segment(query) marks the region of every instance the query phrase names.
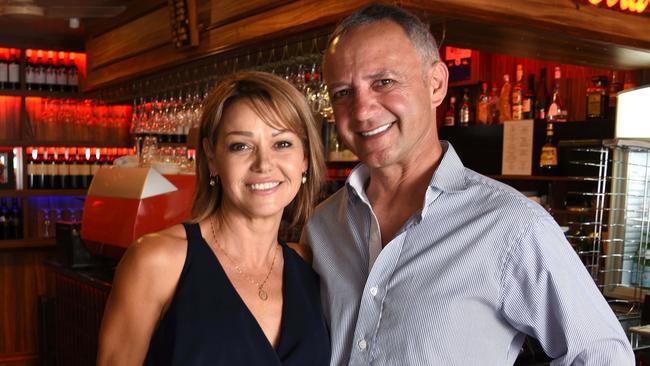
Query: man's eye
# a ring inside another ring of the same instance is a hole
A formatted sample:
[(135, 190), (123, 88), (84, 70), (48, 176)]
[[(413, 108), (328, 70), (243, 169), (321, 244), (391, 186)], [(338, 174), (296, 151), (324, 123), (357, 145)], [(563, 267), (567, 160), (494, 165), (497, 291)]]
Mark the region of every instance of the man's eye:
[(351, 92), (349, 89), (344, 89), (336, 91), (335, 90), (332, 94), (332, 97), (333, 99), (337, 99), (348, 96), (352, 93)]
[(287, 141), (280, 141), (275, 144), (276, 148), (283, 149), (289, 148), (293, 146), (293, 145), (291, 142)]
[(383, 87), (390, 86), (394, 84), (394, 80), (390, 79), (380, 79), (382, 80), (378, 80), (377, 83), (378, 86)]
[(243, 151), (249, 148), (248, 145), (247, 145), (243, 143), (233, 143), (228, 146), (229, 150), (234, 152)]

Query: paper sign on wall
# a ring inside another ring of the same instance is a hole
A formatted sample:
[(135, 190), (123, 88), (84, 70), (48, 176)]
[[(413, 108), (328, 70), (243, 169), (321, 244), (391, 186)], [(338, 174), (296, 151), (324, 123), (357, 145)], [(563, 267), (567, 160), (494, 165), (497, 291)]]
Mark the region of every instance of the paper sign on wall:
[(531, 118), (530, 120), (504, 121), (503, 142), (502, 165), (502, 175), (532, 175), (533, 140), (534, 122)]

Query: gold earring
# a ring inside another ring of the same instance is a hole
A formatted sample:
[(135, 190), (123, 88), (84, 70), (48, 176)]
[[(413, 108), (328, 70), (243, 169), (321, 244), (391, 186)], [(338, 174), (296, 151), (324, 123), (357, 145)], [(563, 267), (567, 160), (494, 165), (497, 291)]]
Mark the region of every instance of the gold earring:
[(219, 179), (218, 175), (214, 175), (216, 176), (211, 176), (209, 182), (210, 187), (215, 187), (217, 184), (219, 180)]

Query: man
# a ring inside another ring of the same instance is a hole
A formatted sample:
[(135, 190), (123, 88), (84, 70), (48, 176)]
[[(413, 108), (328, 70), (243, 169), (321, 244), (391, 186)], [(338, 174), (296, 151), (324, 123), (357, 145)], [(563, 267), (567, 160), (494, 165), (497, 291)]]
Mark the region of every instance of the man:
[(429, 32), (414, 16), (395, 7), (374, 4), (345, 19), (335, 31), (327, 48), (323, 66), (340, 138), (363, 162), (352, 171), (345, 186), (320, 206), (302, 235), (313, 251), (315, 269), (320, 275), (324, 306), (331, 332), (333, 365), (513, 365), (526, 334), (537, 338), (555, 365), (634, 365), (634, 355), (619, 323), (556, 223), (546, 211), (509, 187), (464, 168), (450, 143), (437, 140), (436, 109), (446, 96), (448, 73)]

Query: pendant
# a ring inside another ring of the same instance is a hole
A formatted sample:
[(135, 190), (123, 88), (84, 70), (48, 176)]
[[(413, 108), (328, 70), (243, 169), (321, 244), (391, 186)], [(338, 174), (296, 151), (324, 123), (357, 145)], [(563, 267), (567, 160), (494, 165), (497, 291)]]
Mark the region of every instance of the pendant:
[(258, 296), (261, 300), (266, 301), (268, 299), (268, 295), (266, 291), (265, 291), (261, 288), (259, 288), (258, 295)]

